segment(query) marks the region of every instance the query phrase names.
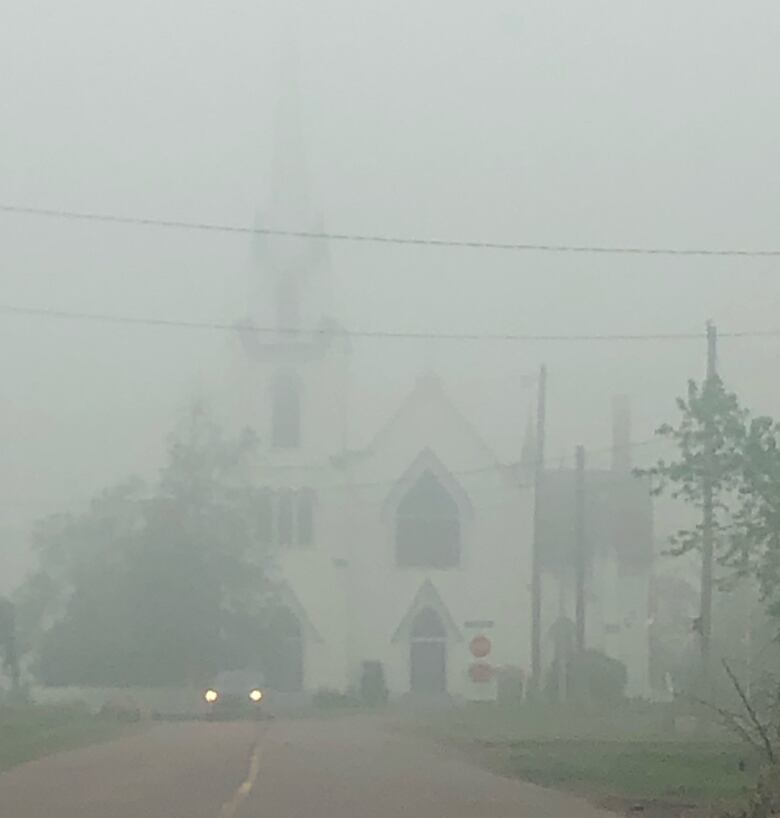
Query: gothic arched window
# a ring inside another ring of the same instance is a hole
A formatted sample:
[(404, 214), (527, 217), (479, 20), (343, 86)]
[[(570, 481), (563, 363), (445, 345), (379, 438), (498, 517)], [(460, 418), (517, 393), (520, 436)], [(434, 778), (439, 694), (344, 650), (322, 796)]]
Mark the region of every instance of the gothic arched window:
[(461, 550), (461, 528), (459, 508), (455, 500), (431, 471), (425, 471), (401, 500), (396, 513), (396, 561), (399, 566), (410, 567), (450, 568), (459, 565)]

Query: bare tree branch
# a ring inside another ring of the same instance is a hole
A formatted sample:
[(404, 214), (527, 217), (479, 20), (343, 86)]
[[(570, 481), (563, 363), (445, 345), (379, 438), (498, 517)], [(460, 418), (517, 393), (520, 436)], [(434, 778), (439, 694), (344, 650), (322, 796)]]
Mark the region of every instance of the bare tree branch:
[(767, 726), (762, 723), (747, 696), (743, 688), (728, 662), (724, 659), (722, 663), (747, 712), (750, 719), (761, 739), (762, 744), (768, 760), (770, 764), (774, 765), (776, 760), (773, 746), (768, 731)]
[(732, 730), (738, 734), (745, 742), (759, 752), (765, 753), (765, 747), (762, 741), (755, 738), (747, 727), (741, 723), (739, 715), (731, 712), (704, 700), (699, 699), (691, 696), (689, 701), (706, 708), (718, 714), (721, 718), (727, 728)]

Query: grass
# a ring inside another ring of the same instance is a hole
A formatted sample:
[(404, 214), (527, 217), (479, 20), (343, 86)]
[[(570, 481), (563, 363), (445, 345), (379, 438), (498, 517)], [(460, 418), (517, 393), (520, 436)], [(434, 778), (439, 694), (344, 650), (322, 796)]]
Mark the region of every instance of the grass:
[(430, 716), (422, 728), (441, 739), (465, 747), (494, 771), (549, 787), (581, 793), (601, 802), (614, 799), (626, 803), (651, 801), (698, 804), (732, 802), (741, 798), (756, 781), (760, 762), (751, 751), (728, 734), (716, 731), (701, 739), (675, 730), (674, 712), (667, 705), (629, 702), (600, 710), (578, 707), (556, 708), (546, 704), (501, 705), (494, 703), (470, 705)]
[(94, 716), (84, 709), (73, 706), (52, 707), (44, 706), (4, 706), (0, 704), (0, 771), (57, 752), (108, 739), (120, 733), (126, 727), (114, 720)]
[(494, 742), (536, 739), (627, 739), (667, 739), (674, 731), (674, 713), (665, 705), (628, 701), (612, 707), (598, 709), (575, 706), (557, 707), (545, 703), (537, 704), (526, 703), (513, 705), (494, 703), (476, 703), (443, 711), (432, 715), (425, 722), (425, 728), (444, 737)]
[[(615, 795), (631, 800), (671, 800), (696, 803), (730, 802), (742, 797), (747, 789), (755, 783), (758, 764), (751, 755), (747, 759), (742, 745), (730, 742), (669, 741), (665, 742), (641, 741), (637, 742), (619, 741), (548, 740), (544, 741), (513, 742), (507, 746), (504, 755), (506, 773), (545, 786), (597, 795)], [(740, 769), (740, 761), (747, 764), (744, 771)]]

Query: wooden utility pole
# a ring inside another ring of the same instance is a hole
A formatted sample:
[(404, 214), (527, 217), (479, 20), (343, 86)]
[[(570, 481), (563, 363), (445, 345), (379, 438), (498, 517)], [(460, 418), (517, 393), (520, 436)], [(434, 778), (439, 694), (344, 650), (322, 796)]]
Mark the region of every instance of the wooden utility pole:
[[(708, 420), (705, 429), (705, 456), (702, 489), (702, 560), (701, 583), (701, 602), (699, 623), (700, 635), (700, 652), (702, 693), (706, 693), (706, 689), (711, 673), (711, 651), (712, 605), (714, 549), (714, 505), (713, 501), (714, 465), (714, 439), (715, 431), (712, 420)], [(705, 391), (710, 387), (717, 376), (717, 329), (713, 323), (707, 322), (707, 363)]]
[(586, 642), (586, 595), (587, 547), (585, 509), (585, 450), (583, 446), (577, 446), (575, 457), (576, 466), (575, 487), (575, 510), (576, 584), (576, 646), (579, 653), (585, 650)]
[(537, 388), (536, 439), (534, 466), (535, 466), (534, 483), (535, 487), (533, 529), (531, 597), (531, 643), (532, 663), (531, 682), (533, 691), (539, 691), (542, 686), (541, 625), (542, 607), (542, 564), (541, 559), (542, 491), (545, 467), (546, 405), (547, 379), (547, 368), (543, 364), (540, 369)]

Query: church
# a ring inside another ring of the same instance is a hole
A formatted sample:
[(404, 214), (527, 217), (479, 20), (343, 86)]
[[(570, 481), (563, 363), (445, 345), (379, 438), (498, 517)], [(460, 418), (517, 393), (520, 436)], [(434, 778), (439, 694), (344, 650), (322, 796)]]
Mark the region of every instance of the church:
[[(391, 697), (413, 694), (483, 700), (495, 698), (497, 674), (508, 668), (527, 678), (531, 670), (531, 581), (534, 522), (533, 440), (527, 440), (525, 462), (507, 464), (485, 441), (478, 428), (459, 409), (436, 372), (421, 370), (410, 393), (401, 396), (364, 446), (353, 447), (349, 428), (362, 403), (352, 379), (350, 335), (332, 314), (333, 270), (325, 239), (258, 234), (254, 257), (256, 290), (245, 318), (237, 325), (238, 418), (258, 431), (263, 449), (262, 478), (265, 488), (259, 512), (265, 540), (279, 550), (281, 604), (274, 623), (276, 660), (266, 669), (268, 685), (283, 691), (349, 690), (358, 687), (365, 663), (380, 663)], [(629, 465), (616, 457), (612, 470), (588, 476), (598, 488), (589, 518), (588, 645), (623, 661), (629, 670), (629, 693), (648, 695), (652, 562), (652, 512), (648, 492), (631, 478)], [(540, 545), (543, 550), (542, 657), (546, 667), (553, 657), (549, 634), (558, 618), (573, 616), (572, 472), (558, 471), (545, 484)], [(321, 234), (325, 228), (309, 192), (297, 99), (293, 93), (280, 103), (271, 194), (259, 225)], [(627, 443), (629, 430), (616, 423), (616, 442)]]

